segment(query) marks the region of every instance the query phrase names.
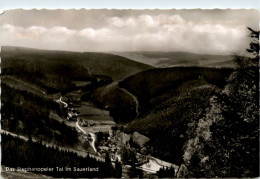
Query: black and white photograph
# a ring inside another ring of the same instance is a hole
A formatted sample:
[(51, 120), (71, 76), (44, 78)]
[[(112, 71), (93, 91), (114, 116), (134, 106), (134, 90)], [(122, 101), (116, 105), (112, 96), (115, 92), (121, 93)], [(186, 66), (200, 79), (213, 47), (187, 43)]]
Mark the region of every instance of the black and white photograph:
[(0, 3), (1, 113), (1, 178), (11, 179), (94, 178), (259, 178), (259, 6), (259, 1), (231, 1), (225, 4), (225, 0), (211, 1), (167, 0), (147, 2), (111, 0), (115, 3), (106, 4), (77, 0), (68, 2), (57, 0), (57, 4), (49, 0), (45, 2), (26, 0), (14, 1)]

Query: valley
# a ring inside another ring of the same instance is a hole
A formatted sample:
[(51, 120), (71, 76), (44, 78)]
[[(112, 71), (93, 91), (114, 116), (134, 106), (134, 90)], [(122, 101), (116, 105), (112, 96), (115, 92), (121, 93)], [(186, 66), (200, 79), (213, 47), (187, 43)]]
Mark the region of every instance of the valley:
[[(15, 151), (3, 159), (3, 165), (12, 167), (23, 166), (32, 164), (36, 166), (46, 165), (49, 161), (43, 164), (39, 163), (41, 157), (48, 157), (59, 156), (51, 165), (68, 166), (102, 167), (103, 172), (91, 174), (92, 177), (147, 177), (158, 177), (165, 176), (170, 177), (185, 176), (182, 172), (187, 172), (189, 166), (189, 171), (194, 171), (190, 163), (194, 164), (199, 159), (187, 158), (201, 152), (200, 157), (208, 157), (201, 150), (195, 151), (192, 147), (193, 143), (199, 146), (198, 140), (204, 139), (201, 143), (212, 150), (212, 146), (207, 146), (207, 136), (216, 135), (209, 126), (215, 124), (210, 116), (216, 104), (215, 99), (223, 100), (217, 106), (225, 106), (216, 114), (211, 115), (216, 118), (220, 115), (230, 115), (224, 109), (233, 102), (227, 101), (226, 89), (232, 88), (236, 83), (229, 80), (235, 74), (239, 74), (228, 56), (197, 55), (180, 52), (165, 53), (135, 52), (140, 56), (135, 61), (129, 57), (102, 53), (85, 53), (41, 50), (16, 47), (5, 47), (1, 52), (2, 63), (1, 88), (3, 94), (1, 99), (2, 117), (1, 124), (2, 128), (1, 133), (4, 138), (3, 148), (5, 152), (10, 150)], [(54, 177), (63, 177), (86, 176), (85, 172), (58, 172), (50, 173), (46, 172), (42, 174)], [(28, 163), (21, 162), (28, 156), (27, 149), (33, 153)], [(20, 155), (16, 163), (12, 164), (17, 150)], [(38, 155), (38, 150), (43, 152), (43, 156)], [(148, 64), (141, 63), (145, 58)]]

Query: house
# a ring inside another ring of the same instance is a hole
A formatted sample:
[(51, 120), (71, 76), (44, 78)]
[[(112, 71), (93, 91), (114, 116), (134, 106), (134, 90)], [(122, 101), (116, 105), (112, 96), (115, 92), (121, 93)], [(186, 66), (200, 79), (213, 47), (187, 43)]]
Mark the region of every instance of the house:
[(143, 135), (136, 131), (133, 133), (133, 142), (135, 142), (138, 146), (139, 144), (140, 148), (143, 148), (146, 143), (150, 140), (149, 138)]

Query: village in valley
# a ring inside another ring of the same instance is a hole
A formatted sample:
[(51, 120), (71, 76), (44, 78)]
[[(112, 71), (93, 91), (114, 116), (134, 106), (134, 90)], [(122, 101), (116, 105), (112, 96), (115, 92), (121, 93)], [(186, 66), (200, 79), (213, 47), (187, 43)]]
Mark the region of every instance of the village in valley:
[[(104, 109), (100, 109), (89, 103), (81, 102), (79, 98), (75, 97), (75, 93), (74, 95), (56, 100), (63, 106), (62, 108), (67, 112), (67, 116), (66, 120), (68, 124), (74, 123), (77, 130), (80, 134), (80, 138), (83, 142), (88, 143), (93, 150), (92, 154), (105, 160), (107, 154), (108, 155), (113, 165), (117, 162), (121, 163), (123, 169), (122, 176), (125, 177), (129, 177), (128, 173), (133, 165), (140, 171), (142, 172), (142, 176), (151, 177), (157, 177), (160, 170), (169, 170), (175, 175), (180, 167), (176, 165), (162, 160), (161, 160), (150, 155), (148, 151), (149, 151), (147, 144), (150, 139), (136, 131), (130, 134), (124, 133), (124, 124), (117, 125), (114, 121), (109, 120), (100, 120), (100, 118), (108, 118), (109, 112)], [(99, 120), (91, 119), (93, 116), (97, 117), (98, 115)], [(64, 99), (68, 100), (66, 103)], [(83, 111), (83, 105), (85, 108)]]

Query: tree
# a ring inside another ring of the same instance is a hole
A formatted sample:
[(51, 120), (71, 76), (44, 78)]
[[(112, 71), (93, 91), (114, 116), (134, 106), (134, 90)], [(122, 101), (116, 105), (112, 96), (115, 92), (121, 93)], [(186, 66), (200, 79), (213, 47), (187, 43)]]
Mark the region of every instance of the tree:
[(111, 160), (108, 153), (106, 153), (105, 160), (106, 163), (111, 163)]
[(171, 166), (170, 168), (166, 167), (168, 168), (163, 167), (161, 168), (160, 169), (157, 173), (158, 177), (161, 178), (171, 178), (175, 177), (175, 171), (173, 167)]
[(116, 159), (115, 166), (115, 178), (121, 178), (122, 176), (122, 167), (121, 163), (117, 160)]
[(249, 38), (250, 36), (252, 39), (252, 41), (251, 41), (248, 49), (245, 49), (254, 57), (250, 58), (247, 57), (236, 55), (235, 54), (233, 58), (235, 62), (238, 66), (238, 69), (242, 70), (243, 69), (250, 67), (258, 67), (259, 61), (259, 31), (256, 31), (248, 27), (248, 29), (250, 32)]
[(28, 144), (32, 144), (32, 136), (30, 135), (28, 139)]
[[(252, 41), (249, 48), (247, 51), (252, 54), (252, 58), (237, 56), (234, 59), (237, 64), (237, 67), (228, 79), (228, 83), (222, 91), (216, 92), (210, 103), (211, 103), (211, 107), (206, 114), (204, 118), (200, 119), (200, 123), (197, 128), (197, 134), (195, 138), (191, 140), (191, 144), (187, 143), (188, 147), (185, 152), (184, 158), (188, 171), (183, 177), (258, 177), (259, 175), (259, 98), (258, 94), (259, 90), (258, 69), (259, 45), (258, 39), (259, 37), (259, 32), (248, 28), (250, 32), (250, 37), (252, 37)], [(205, 132), (209, 130), (208, 135), (201, 135), (201, 133)], [(198, 140), (202, 137), (203, 140)]]
[(143, 177), (143, 173), (142, 170), (136, 168), (136, 164), (132, 163), (131, 166), (130, 170), (128, 172), (129, 177), (132, 178), (142, 178)]
[(123, 164), (129, 164), (136, 163), (137, 161), (136, 157), (135, 152), (131, 150), (126, 148), (127, 147), (122, 147), (121, 152), (121, 160)]
[(218, 104), (220, 104), (223, 119), (215, 121), (211, 126), (212, 136), (212, 141), (211, 145), (212, 151), (210, 158), (211, 167), (211, 171), (215, 171), (214, 175), (221, 177), (254, 177), (258, 176), (259, 154), (259, 120), (259, 104), (258, 90), (259, 92), (258, 77), (259, 39), (259, 31), (255, 31), (249, 27), (250, 37), (253, 38), (249, 48), (247, 51), (255, 57), (251, 58), (236, 56), (235, 61), (238, 65), (238, 67), (231, 75), (228, 81), (228, 85), (224, 91), (218, 96)]
[(253, 40), (250, 44), (250, 48), (246, 50), (248, 51), (248, 52), (253, 54), (254, 56), (258, 57), (259, 55), (259, 31), (256, 31), (252, 29), (249, 27), (248, 26), (248, 30), (250, 31), (250, 36)]
[(95, 142), (95, 145), (98, 147), (99, 146), (101, 141), (102, 141), (103, 137), (103, 134), (100, 130), (97, 134), (97, 138)]

